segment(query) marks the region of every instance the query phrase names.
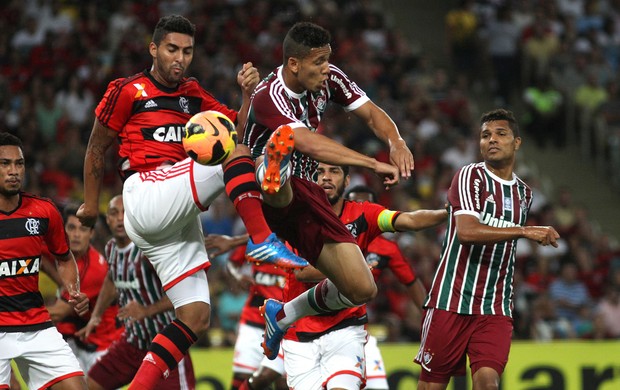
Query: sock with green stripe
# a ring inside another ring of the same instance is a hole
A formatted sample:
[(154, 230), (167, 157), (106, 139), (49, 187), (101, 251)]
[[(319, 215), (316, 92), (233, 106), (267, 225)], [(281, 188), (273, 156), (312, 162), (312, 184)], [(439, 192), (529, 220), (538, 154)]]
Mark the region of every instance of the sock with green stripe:
[(335, 284), (328, 279), (324, 279), (315, 286), (301, 294), (292, 300), (284, 304), (283, 308), (276, 317), (278, 326), (282, 329), (286, 329), (296, 321), (301, 318), (310, 315), (324, 314), (358, 306), (351, 302), (339, 292)]

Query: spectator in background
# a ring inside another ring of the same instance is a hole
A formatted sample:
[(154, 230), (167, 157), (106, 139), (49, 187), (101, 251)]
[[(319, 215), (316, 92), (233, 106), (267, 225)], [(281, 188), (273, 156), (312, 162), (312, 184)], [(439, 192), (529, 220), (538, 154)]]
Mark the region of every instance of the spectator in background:
[[(580, 316), (580, 311), (582, 307), (591, 303), (589, 294), (585, 284), (578, 279), (578, 266), (569, 258), (563, 261), (560, 268), (559, 277), (552, 282), (549, 287), (549, 296), (555, 307), (556, 314), (560, 319), (568, 320), (574, 332), (576, 323)], [(573, 334), (569, 333), (562, 336), (569, 337)]]
[(468, 83), (474, 81), (480, 45), (479, 43), (478, 32), (479, 24), (477, 16), (473, 9), (476, 1), (470, 0), (460, 0), (458, 7), (449, 11), (445, 18), (445, 24), (447, 41), (447, 47), (449, 55), (455, 68), (455, 73), (467, 76)]
[(597, 305), (595, 315), (600, 318), (603, 325), (604, 335), (607, 338), (620, 338), (620, 267), (613, 269), (609, 276), (609, 283), (606, 285), (605, 294), (601, 300)]
[(552, 86), (548, 77), (541, 77), (532, 85), (526, 88), (523, 94), (523, 98), (528, 116), (527, 128), (537, 143), (539, 147), (544, 148), (550, 140), (558, 147), (563, 146), (564, 142), (564, 100), (562, 94)]

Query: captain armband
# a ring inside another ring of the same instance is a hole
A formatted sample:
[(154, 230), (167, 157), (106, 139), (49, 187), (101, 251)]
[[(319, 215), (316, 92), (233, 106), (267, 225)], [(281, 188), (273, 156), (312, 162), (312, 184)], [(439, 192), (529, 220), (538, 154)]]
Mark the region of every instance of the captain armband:
[(394, 226), (394, 221), (395, 223), (396, 217), (401, 213), (398, 211), (388, 210), (384, 210), (378, 215), (377, 221), (379, 228), (382, 232), (395, 232), (396, 230)]

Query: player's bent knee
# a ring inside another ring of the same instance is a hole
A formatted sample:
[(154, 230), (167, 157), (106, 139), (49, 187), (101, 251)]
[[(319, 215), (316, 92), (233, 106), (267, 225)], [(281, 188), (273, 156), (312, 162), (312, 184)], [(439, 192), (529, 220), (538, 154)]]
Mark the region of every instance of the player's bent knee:
[(372, 283), (356, 285), (355, 287), (346, 293), (342, 291), (341, 292), (352, 304), (357, 306), (365, 304), (369, 302), (375, 298), (378, 292), (377, 285), (373, 282)]
[(176, 317), (193, 331), (196, 335), (200, 335), (206, 332), (210, 324), (210, 305), (203, 302), (195, 302), (180, 307), (175, 310)]

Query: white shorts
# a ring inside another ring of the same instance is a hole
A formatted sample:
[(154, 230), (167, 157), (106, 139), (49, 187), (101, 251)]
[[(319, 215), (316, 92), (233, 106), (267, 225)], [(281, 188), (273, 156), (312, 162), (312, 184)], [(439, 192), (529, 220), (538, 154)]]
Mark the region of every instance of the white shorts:
[(25, 332), (0, 332), (0, 387), (10, 385), (11, 359), (14, 360), (22, 377), (30, 389), (38, 389), (48, 387), (52, 384), (70, 377), (84, 375), (77, 359), (70, 348), (55, 327), (51, 327), (39, 331)]
[(364, 326), (353, 326), (331, 332), (311, 342), (304, 343), (285, 339), (281, 344), (284, 351), (284, 364), (287, 375), (287, 383), (289, 387), (297, 389), (312, 390), (331, 389), (336, 388), (359, 389), (363, 383), (366, 363), (364, 349), (367, 337), (367, 332)]
[(84, 349), (79, 347), (73, 338), (68, 338), (67, 343), (73, 352), (79, 363), (81, 368), (86, 375), (91, 367), (95, 364), (97, 360), (107, 352), (107, 350), (97, 351), (88, 351)]
[(284, 364), (282, 350), (276, 359), (270, 360), (264, 355), (262, 347), (264, 329), (240, 323), (234, 350), (233, 367), (233, 373), (251, 374), (258, 370), (259, 366), (266, 367), (282, 375), (284, 374)]
[(169, 167), (148, 172), (136, 173), (127, 178), (123, 186), (123, 199), (125, 210), (124, 223), (128, 236), (144, 253), (153, 265), (165, 290), (185, 277), (209, 266), (209, 260), (204, 245), (204, 236), (199, 216), (224, 190), (223, 173), (221, 166), (206, 166), (198, 164), (188, 158)]
[(389, 390), (385, 368), (381, 353), (377, 344), (377, 339), (373, 336), (369, 334), (368, 341), (365, 346), (366, 364), (366, 389)]
[(175, 309), (187, 304), (194, 302), (204, 302), (210, 305), (210, 294), (208, 280), (205, 272), (196, 272), (186, 277), (168, 289), (166, 293), (174, 308)]

